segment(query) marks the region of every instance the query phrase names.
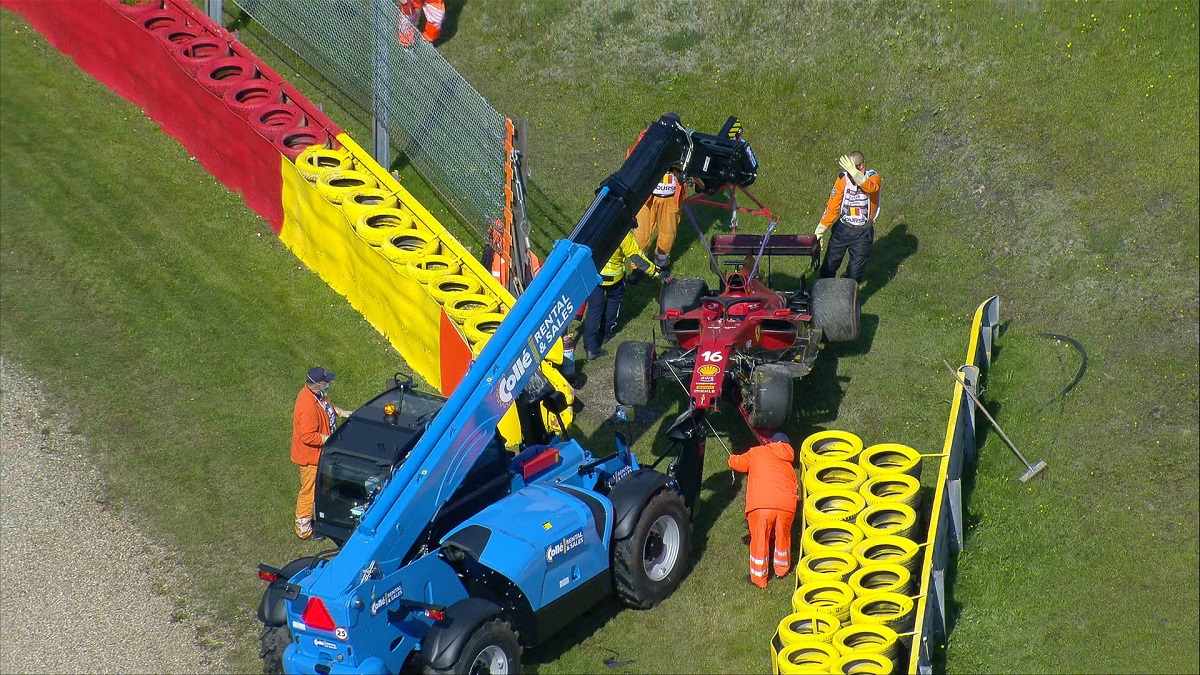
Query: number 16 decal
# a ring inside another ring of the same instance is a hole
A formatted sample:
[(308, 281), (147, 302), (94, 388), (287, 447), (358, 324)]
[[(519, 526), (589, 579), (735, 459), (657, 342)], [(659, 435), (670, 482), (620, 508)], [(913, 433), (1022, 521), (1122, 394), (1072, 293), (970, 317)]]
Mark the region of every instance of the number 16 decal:
[(723, 361), (723, 355), (721, 352), (713, 350), (701, 352), (701, 357), (705, 362), (716, 363)]

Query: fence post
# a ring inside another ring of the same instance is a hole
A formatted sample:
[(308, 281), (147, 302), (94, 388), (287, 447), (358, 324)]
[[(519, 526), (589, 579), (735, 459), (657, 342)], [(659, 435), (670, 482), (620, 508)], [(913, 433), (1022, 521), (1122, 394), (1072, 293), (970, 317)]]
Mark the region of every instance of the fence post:
[(216, 24), (223, 26), (223, 0), (205, 0), (205, 11), (207, 16)]
[(398, 26), (391, 20), (391, 14), (385, 9), (388, 5), (395, 6), (392, 0), (372, 0), (373, 59), (372, 117), (373, 125), (372, 156), (378, 164), (386, 170), (390, 170), (390, 159), (391, 149), (388, 128), (389, 119), (388, 104), (390, 97), (390, 72), (389, 61), (390, 47), (389, 40), (394, 40)]

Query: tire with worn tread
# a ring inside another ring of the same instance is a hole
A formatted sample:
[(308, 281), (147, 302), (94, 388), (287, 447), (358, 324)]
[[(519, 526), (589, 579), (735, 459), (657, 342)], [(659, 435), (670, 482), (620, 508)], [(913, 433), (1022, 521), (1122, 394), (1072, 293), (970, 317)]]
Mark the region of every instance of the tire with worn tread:
[(653, 496), (642, 509), (632, 533), (627, 537), (614, 542), (612, 569), (617, 597), (630, 608), (651, 609), (670, 595), (679, 586), (688, 568), (692, 532), (690, 515), (682, 496), (673, 490), (664, 490)]
[(791, 413), (793, 383), (790, 371), (785, 367), (775, 364), (765, 364), (757, 367), (751, 372), (751, 397), (749, 401), (745, 401), (748, 423), (755, 429), (763, 431), (774, 431), (784, 426)]
[(654, 351), (652, 343), (640, 341), (629, 341), (619, 344), (614, 363), (614, 392), (617, 403), (639, 406), (648, 404), (654, 393), (654, 386), (652, 378)]
[(263, 671), (265, 675), (279, 675), (284, 673), (283, 664), (284, 651), (292, 641), (290, 630), (287, 626), (271, 627), (265, 625), (260, 633), (260, 657), (263, 663)]
[(810, 305), (813, 324), (822, 330), (825, 339), (830, 342), (846, 342), (859, 338), (861, 309), (857, 300), (858, 284), (851, 278), (826, 278), (815, 281), (811, 292)]
[(424, 672), (431, 675), (472, 675), (488, 673), (499, 674), (519, 673), (520, 669), (520, 659), (522, 651), (517, 634), (508, 622), (500, 618), (493, 618), (479, 625), (465, 644), (458, 658), (450, 668), (444, 670), (425, 667)]

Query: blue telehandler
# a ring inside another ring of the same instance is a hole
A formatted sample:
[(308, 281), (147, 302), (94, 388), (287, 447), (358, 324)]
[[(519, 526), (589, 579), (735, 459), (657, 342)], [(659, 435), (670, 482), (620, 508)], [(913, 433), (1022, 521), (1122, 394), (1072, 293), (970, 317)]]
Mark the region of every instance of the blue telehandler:
[(692, 517), (703, 458), (703, 440), (683, 415), (670, 432), (686, 444), (672, 476), (639, 465), (626, 440), (618, 434), (612, 452), (598, 457), (571, 438), (536, 429), (540, 415), (522, 415), (524, 440), (516, 449), (507, 449), (495, 426), (511, 405), (562, 411), (566, 400), (531, 383), (538, 365), (600, 279), (599, 272), (633, 225), (635, 215), (665, 173), (673, 172), (710, 194), (734, 185), (749, 186), (757, 176), (757, 162), (733, 117), (716, 136), (686, 129), (677, 115), (668, 113), (651, 125), (622, 167), (605, 181), (568, 239), (556, 243), (541, 269), (478, 356), (454, 393), (444, 401), (414, 390), (411, 381), (392, 380), (388, 390), (356, 411), (327, 441), (318, 471), (315, 529), (340, 547), (278, 568), (260, 565), (260, 576), (270, 582), (259, 607), (265, 670), (295, 673), (509, 673), (519, 671), (522, 649), (537, 645), (611, 593), (633, 608), (652, 608), (678, 588), (689, 566)]

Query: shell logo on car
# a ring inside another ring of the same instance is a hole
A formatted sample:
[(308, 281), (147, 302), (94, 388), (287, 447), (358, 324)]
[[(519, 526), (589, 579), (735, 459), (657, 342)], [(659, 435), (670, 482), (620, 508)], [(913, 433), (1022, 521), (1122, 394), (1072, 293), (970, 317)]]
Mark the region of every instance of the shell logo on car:
[(699, 374), (704, 375), (709, 375), (709, 376), (718, 374), (720, 372), (720, 368), (715, 365), (708, 364), (700, 366), (697, 370)]

